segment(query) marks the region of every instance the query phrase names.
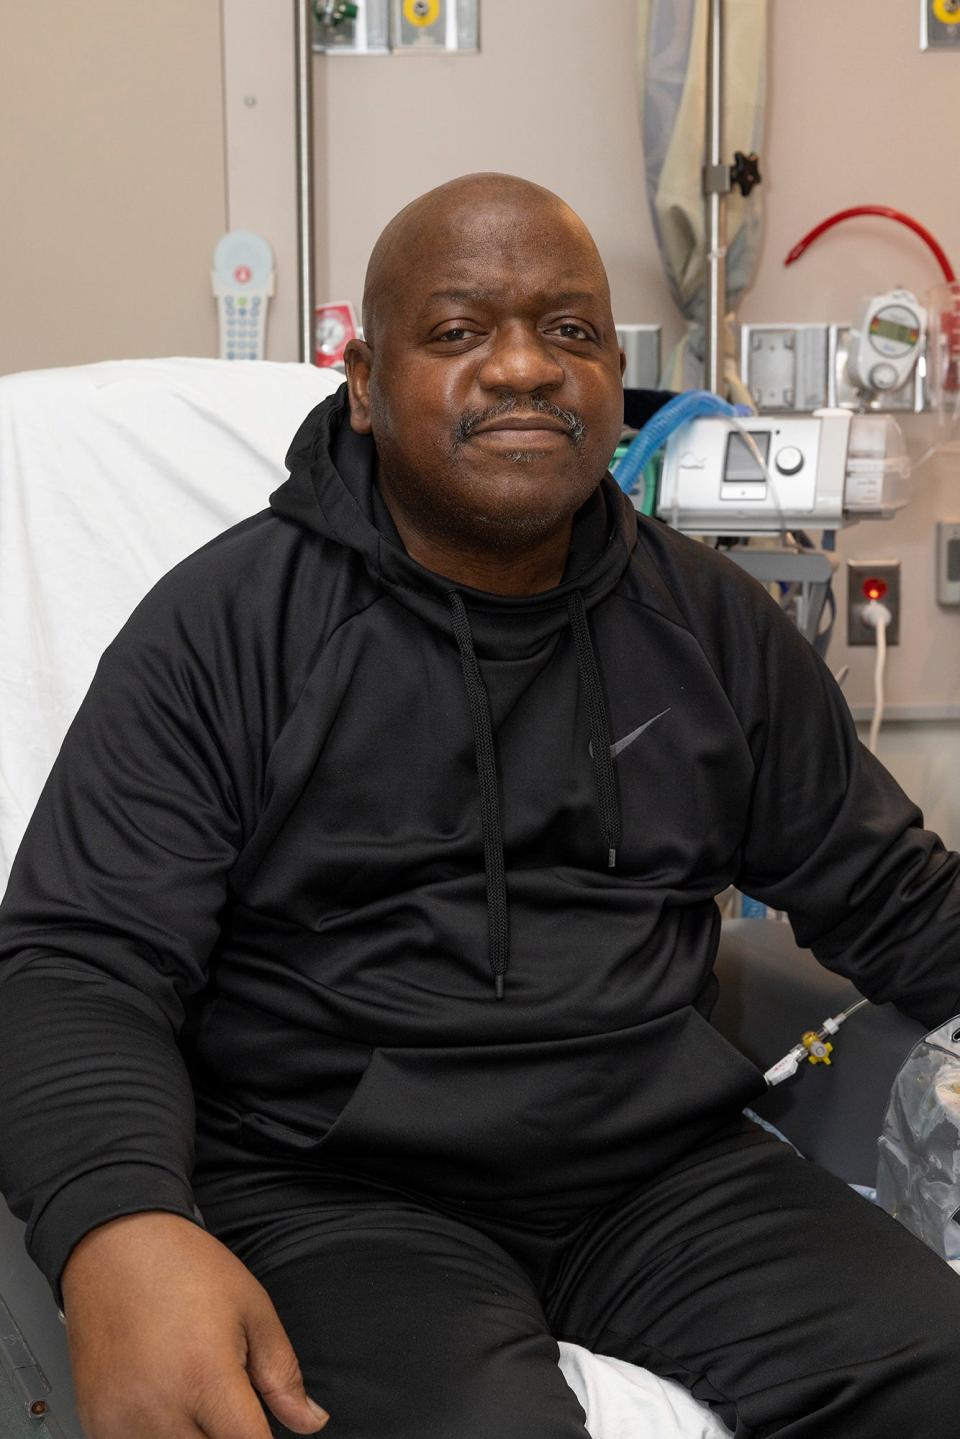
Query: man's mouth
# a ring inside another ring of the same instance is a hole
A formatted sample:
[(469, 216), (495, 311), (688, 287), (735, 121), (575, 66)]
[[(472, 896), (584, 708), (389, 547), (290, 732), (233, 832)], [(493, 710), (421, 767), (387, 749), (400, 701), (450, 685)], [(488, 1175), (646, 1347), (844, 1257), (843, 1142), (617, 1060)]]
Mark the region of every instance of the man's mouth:
[(518, 449), (555, 446), (562, 437), (576, 444), (582, 440), (585, 428), (582, 419), (576, 413), (545, 402), (527, 411), (512, 410), (505, 405), (464, 416), (457, 426), (457, 442), (461, 444), (475, 437), (486, 437), (486, 442), (498, 445), (510, 443)]
[(569, 434), (569, 427), (560, 421), (548, 416), (536, 414), (526, 415), (503, 416), (480, 423), (472, 428), (471, 435), (498, 433), (515, 434), (522, 432), (529, 435), (544, 434)]
[(472, 428), (471, 439), (484, 439), (490, 442), (511, 445), (516, 449), (540, 448), (540, 446), (556, 445), (560, 440), (569, 439), (570, 431), (563, 423), (543, 414), (506, 414), (495, 420), (489, 420)]

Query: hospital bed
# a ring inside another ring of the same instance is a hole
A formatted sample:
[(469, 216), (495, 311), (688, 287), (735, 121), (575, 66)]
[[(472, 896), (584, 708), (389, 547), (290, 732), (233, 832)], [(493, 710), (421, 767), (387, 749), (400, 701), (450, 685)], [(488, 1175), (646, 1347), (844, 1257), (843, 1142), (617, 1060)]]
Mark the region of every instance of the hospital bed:
[[(284, 474), (283, 456), (304, 415), (340, 382), (339, 374), (307, 366), (178, 359), (114, 362), (0, 378), (0, 888), (59, 744), (93, 674), (100, 653), (147, 589), (174, 563), (238, 520), (261, 509)], [(862, 1010), (839, 1035), (836, 1065), (813, 1069), (765, 1097), (759, 1116), (848, 1181), (871, 1187), (875, 1178), (875, 1143), (889, 1086), (921, 1028), (888, 1008)], [(721, 984), (715, 1022), (764, 1069), (796, 1043), (800, 1035), (849, 1003), (853, 989), (796, 948), (787, 925), (743, 919), (724, 926), (719, 966)], [(64, 1329), (45, 1283), (22, 1248), (22, 1226), (0, 1202), (0, 1436), (4, 1439), (82, 1439), (71, 1390)], [(678, 1386), (628, 1364), (562, 1344), (560, 1366), (584, 1406), (592, 1439), (719, 1439), (729, 1431)]]

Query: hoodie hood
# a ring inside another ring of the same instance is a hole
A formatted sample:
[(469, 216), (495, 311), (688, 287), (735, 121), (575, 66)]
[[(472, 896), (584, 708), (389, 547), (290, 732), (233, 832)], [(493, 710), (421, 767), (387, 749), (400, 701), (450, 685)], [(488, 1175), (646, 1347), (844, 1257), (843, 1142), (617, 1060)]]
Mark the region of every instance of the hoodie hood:
[(269, 497), (273, 511), (358, 553), (374, 579), (404, 605), (431, 623), (450, 631), (450, 592), (455, 589), (463, 598), (478, 651), (507, 655), (537, 645), (568, 623), (568, 604), (577, 591), (588, 610), (616, 586), (637, 540), (636, 511), (608, 474), (574, 518), (571, 547), (563, 579), (554, 589), (532, 596), (505, 596), (474, 590), (427, 570), (408, 555), (376, 486), (376, 452), (372, 437), (357, 434), (350, 428), (347, 384), (309, 413), (291, 444), (286, 461), (291, 477)]

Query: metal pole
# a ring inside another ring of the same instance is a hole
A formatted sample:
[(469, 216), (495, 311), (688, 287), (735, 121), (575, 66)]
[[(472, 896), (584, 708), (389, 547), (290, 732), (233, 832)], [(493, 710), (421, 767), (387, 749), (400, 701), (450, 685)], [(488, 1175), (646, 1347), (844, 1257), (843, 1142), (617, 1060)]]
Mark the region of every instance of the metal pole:
[(302, 362), (312, 362), (314, 355), (314, 235), (313, 136), (311, 9), (310, 0), (294, 0), (296, 92), (298, 248), (299, 302), (298, 319), (299, 357)]
[(725, 199), (730, 187), (729, 170), (723, 163), (723, 0), (707, 0), (708, 10), (706, 91), (706, 136), (703, 186), (705, 198), (706, 260), (704, 320), (705, 342), (704, 365), (704, 387), (720, 395), (724, 389), (724, 325), (726, 310), (726, 230)]

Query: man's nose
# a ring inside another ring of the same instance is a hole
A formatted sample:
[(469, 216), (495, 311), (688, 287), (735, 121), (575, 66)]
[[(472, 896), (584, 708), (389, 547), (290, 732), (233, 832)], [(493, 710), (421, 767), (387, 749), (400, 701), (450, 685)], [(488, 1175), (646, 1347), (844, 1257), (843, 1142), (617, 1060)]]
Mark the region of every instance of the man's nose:
[(518, 322), (498, 328), (478, 375), (479, 383), (486, 389), (531, 394), (539, 390), (558, 388), (564, 382), (565, 372), (555, 350), (535, 326)]

